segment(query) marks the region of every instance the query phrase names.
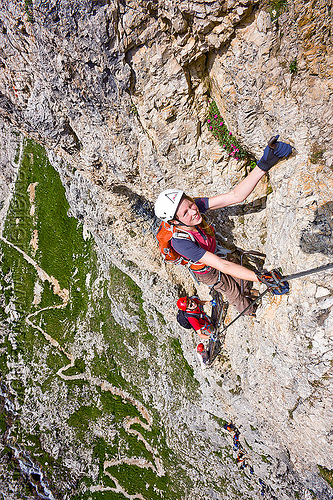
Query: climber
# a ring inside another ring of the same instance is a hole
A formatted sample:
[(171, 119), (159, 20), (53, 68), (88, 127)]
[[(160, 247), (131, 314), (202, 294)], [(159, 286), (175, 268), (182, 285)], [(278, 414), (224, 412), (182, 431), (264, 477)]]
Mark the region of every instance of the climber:
[(202, 362), (204, 367), (209, 361), (209, 353), (207, 349), (205, 347), (203, 343), (199, 343), (197, 346), (197, 353), (200, 358), (199, 358)]
[[(251, 282), (265, 282), (260, 275), (232, 261), (226, 250), (223, 259), (216, 254), (217, 246), (213, 227), (205, 221), (204, 215), (207, 210), (213, 210), (229, 206), (244, 201), (267, 171), (272, 167), (272, 161), (268, 158), (267, 162), (263, 157), (249, 175), (238, 184), (229, 192), (209, 198), (205, 197), (193, 199), (186, 195), (182, 190), (174, 188), (163, 191), (158, 197), (155, 204), (155, 214), (163, 221), (157, 236), (159, 240), (161, 250), (167, 260), (172, 261), (167, 257), (174, 252), (178, 258), (173, 257), (172, 262), (184, 264), (189, 263), (191, 268), (199, 282), (203, 283), (224, 294), (227, 300), (241, 312), (250, 305), (253, 294), (251, 290)], [(277, 136), (271, 141), (271, 146), (267, 146), (278, 161), (283, 152), (287, 157), (291, 151), (291, 145), (277, 141)], [(241, 293), (240, 280), (244, 280), (244, 292)], [(253, 308), (249, 308), (245, 314), (254, 315)], [(159, 235), (164, 235), (163, 247)]]
[(215, 330), (208, 315), (204, 311), (202, 306), (210, 301), (203, 301), (194, 296), (190, 297), (180, 297), (177, 302), (177, 306), (179, 310), (184, 312), (185, 317), (201, 339), (207, 339), (211, 338), (214, 342), (216, 339), (215, 333), (214, 330)]
[(223, 428), (229, 431), (230, 432), (231, 432), (235, 431), (236, 427), (235, 426), (231, 421), (230, 423), (226, 424), (228, 423), (224, 424)]

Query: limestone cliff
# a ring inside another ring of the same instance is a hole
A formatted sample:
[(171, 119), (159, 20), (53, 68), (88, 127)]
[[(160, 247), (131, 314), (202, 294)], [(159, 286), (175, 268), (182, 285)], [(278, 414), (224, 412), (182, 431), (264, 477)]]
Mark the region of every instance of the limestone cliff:
[[(185, 439), (207, 437), (207, 452), (222, 445), (214, 424), (206, 419), (208, 411), (224, 420), (233, 420), (241, 430), (254, 468), (270, 487), (267, 498), (332, 498), (332, 320), (332, 295), (331, 272), (294, 281), (288, 296), (265, 298), (255, 320), (241, 319), (227, 334), (223, 354), (208, 374), (200, 372), (193, 354), (194, 340), (175, 325), (175, 302), (180, 286), (190, 292), (194, 285), (184, 269), (165, 267), (158, 253), (155, 235), (157, 224), (152, 208), (157, 194), (166, 187), (177, 186), (194, 195), (212, 195), (226, 191), (247, 174), (245, 163), (230, 159), (207, 128), (208, 101), (215, 100), (229, 129), (252, 156), (258, 159), (269, 138), (276, 133), (296, 147), (298, 155), (277, 165), (243, 205), (222, 211), (213, 217), (220, 237), (227, 246), (263, 251), (267, 255), (265, 267), (281, 266), (285, 275), (332, 261), (333, 149), (331, 143), (333, 119), (331, 0), (258, 2), (250, 0), (207, 1), (74, 1), (4, 1), (0, 13), (0, 112), (3, 124), (2, 141), (8, 148), (2, 152), (2, 214), (5, 219), (19, 164), (14, 159), (22, 140), (8, 131), (15, 130), (45, 146), (65, 189), (71, 215), (82, 222), (97, 244), (97, 253), (105, 271), (111, 263), (129, 275), (142, 290), (146, 314), (149, 310), (162, 343), (167, 331), (157, 326), (157, 310), (170, 322), (173, 337), (181, 339), (182, 351), (200, 385), (202, 399), (184, 404), (183, 394), (169, 394), (167, 368), (156, 360), (156, 373), (149, 374), (157, 389), (144, 388), (147, 400), (150, 390), (168, 433), (168, 446), (172, 447), (172, 428)], [(179, 440), (173, 449), (190, 451), (193, 482), (196, 461), (201, 461), (204, 451)], [(231, 473), (240, 492), (253, 499), (258, 492), (246, 486), (246, 479), (234, 468)], [(207, 488), (201, 497), (198, 481), (184, 498), (228, 498)], [(74, 477), (78, 472), (79, 464), (68, 458), (67, 465)], [(182, 402), (183, 409), (173, 408), (173, 397)], [(202, 471), (203, 482), (208, 482), (210, 470)], [(226, 470), (218, 463), (218, 475)], [(120, 310), (118, 321), (126, 322)]]

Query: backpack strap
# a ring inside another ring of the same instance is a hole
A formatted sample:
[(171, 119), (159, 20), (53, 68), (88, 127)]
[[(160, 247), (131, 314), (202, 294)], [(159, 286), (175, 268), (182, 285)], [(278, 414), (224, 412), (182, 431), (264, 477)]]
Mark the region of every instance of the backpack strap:
[(193, 313), (186, 311), (185, 312), (186, 317), (190, 317), (197, 318), (199, 317), (201, 319), (205, 318), (207, 316), (206, 313), (202, 312), (198, 313)]
[[(196, 244), (198, 246), (200, 246), (198, 242), (192, 234), (188, 233), (185, 231), (178, 231), (180, 232), (176, 232), (172, 235), (177, 239), (183, 239), (190, 240)], [(197, 283), (199, 283), (196, 277), (195, 276), (195, 270), (191, 269), (191, 266), (197, 264), (197, 262), (189, 259), (185, 257), (182, 258), (187, 261), (187, 265), (192, 275)], [(200, 268), (200, 272), (202, 272), (211, 269), (211, 267), (206, 265), (202, 264), (202, 268)]]
[[(183, 240), (189, 240), (197, 244), (199, 244), (198, 243), (192, 234), (188, 233), (184, 231), (178, 231), (174, 232), (172, 237), (176, 239)], [(186, 262), (187, 260), (188, 265), (194, 264), (195, 262), (182, 256), (182, 257)]]
[(197, 243), (196, 240), (193, 235), (184, 231), (178, 231), (173, 233), (173, 237), (177, 239), (183, 239), (190, 240)]

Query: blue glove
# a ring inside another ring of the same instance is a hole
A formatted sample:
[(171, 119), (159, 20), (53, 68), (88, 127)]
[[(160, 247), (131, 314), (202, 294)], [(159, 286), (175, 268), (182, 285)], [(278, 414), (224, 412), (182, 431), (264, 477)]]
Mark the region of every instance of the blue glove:
[(214, 299), (213, 299), (209, 302), (213, 305), (211, 306), (216, 306), (217, 304), (216, 300)]
[(262, 170), (266, 172), (282, 158), (284, 157), (287, 158), (292, 152), (292, 147), (290, 144), (278, 141), (277, 140), (279, 135), (272, 137), (269, 141), (260, 160), (257, 162), (257, 166)]
[(210, 334), (210, 338), (214, 343), (217, 339), (216, 335), (212, 334)]

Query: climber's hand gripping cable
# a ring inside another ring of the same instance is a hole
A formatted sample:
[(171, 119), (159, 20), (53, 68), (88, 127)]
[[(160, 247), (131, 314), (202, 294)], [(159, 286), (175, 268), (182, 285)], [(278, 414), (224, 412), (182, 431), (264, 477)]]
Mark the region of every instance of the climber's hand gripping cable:
[(278, 295), (286, 294), (289, 290), (289, 285), (287, 281), (282, 281), (283, 277), (281, 273), (278, 269), (274, 269), (271, 271), (265, 271), (256, 273), (259, 281), (267, 286), (271, 290), (273, 294)]

